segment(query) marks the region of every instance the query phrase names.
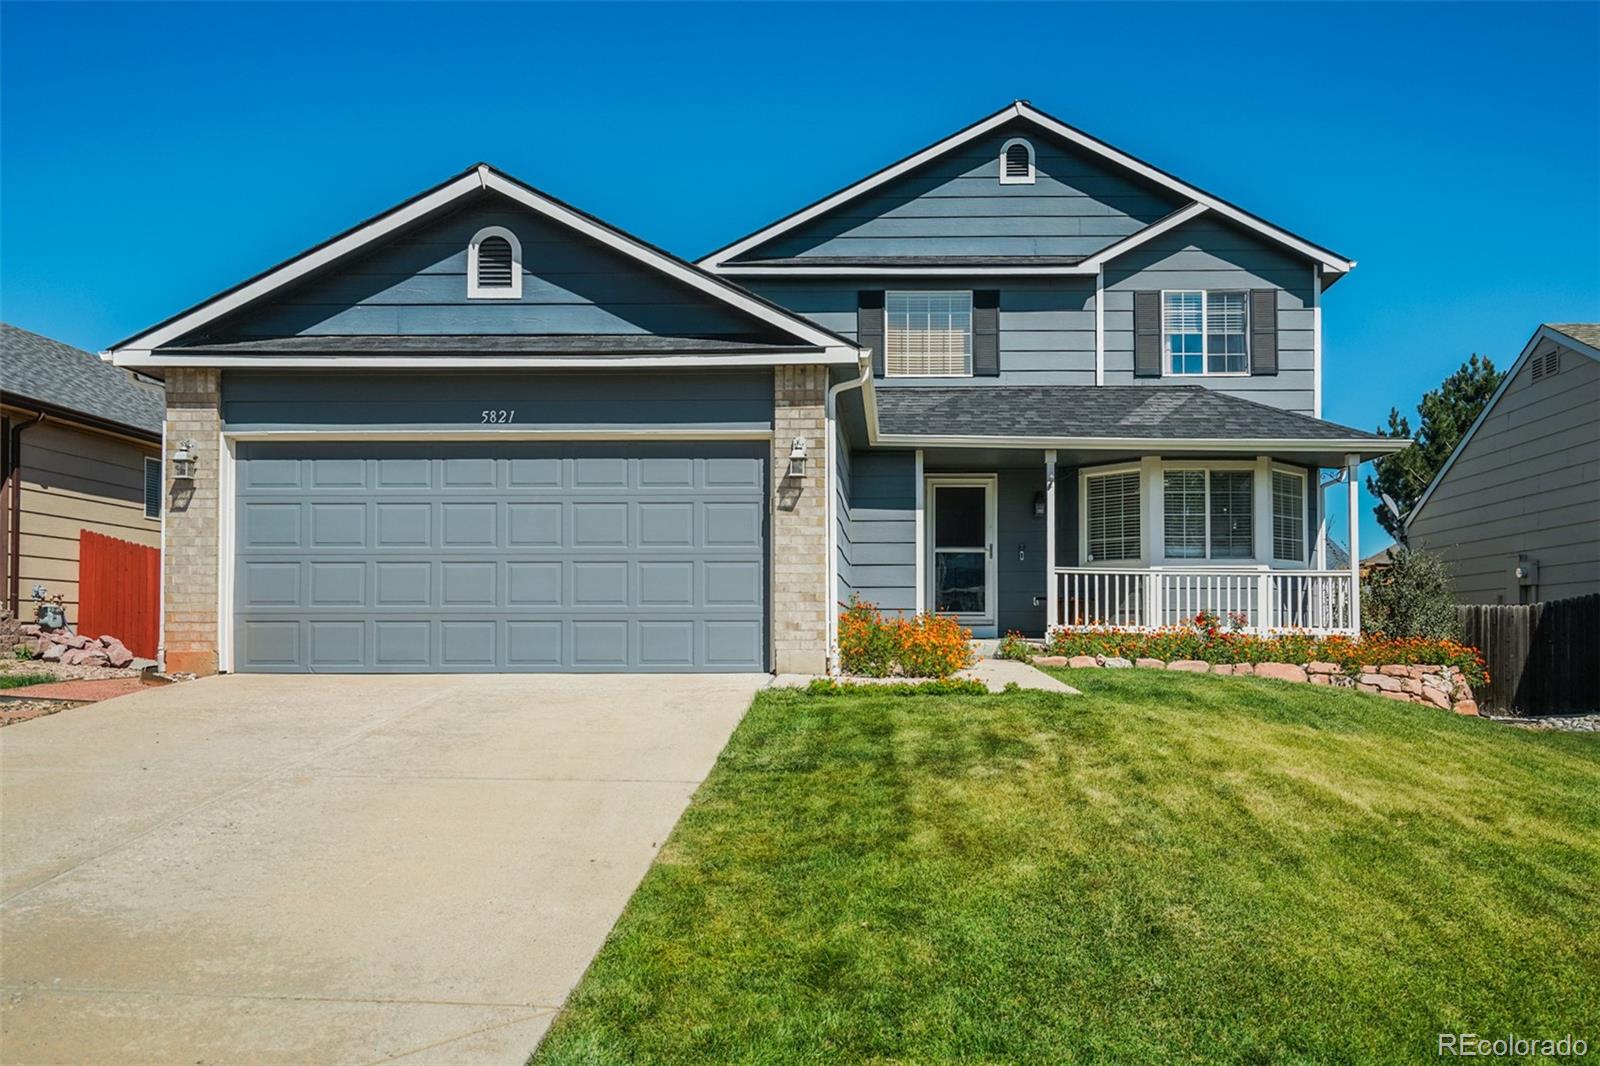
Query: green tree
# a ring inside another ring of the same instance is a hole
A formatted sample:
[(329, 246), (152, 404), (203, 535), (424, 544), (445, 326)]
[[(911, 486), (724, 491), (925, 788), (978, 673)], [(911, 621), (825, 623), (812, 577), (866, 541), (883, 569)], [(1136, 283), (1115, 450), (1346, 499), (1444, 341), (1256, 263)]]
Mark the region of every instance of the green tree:
[(1460, 630), (1448, 567), (1439, 556), (1397, 547), (1392, 554), (1392, 565), (1375, 571), (1361, 583), (1361, 621), (1364, 632), (1385, 634), (1393, 638), (1416, 637), (1440, 639), (1458, 639)]
[(1367, 479), (1367, 490), (1380, 501), (1373, 511), (1381, 526), (1398, 540), (1402, 532), (1400, 524), (1381, 502), (1382, 493), (1391, 497), (1404, 515), (1413, 507), (1500, 384), (1502, 376), (1488, 358), (1475, 354), (1444, 381), (1438, 389), (1426, 392), (1417, 408), (1420, 421), (1414, 434), (1409, 419), (1391, 407), (1387, 427), (1380, 427), (1375, 431), (1382, 436), (1414, 439), (1413, 447), (1374, 461), (1374, 474)]

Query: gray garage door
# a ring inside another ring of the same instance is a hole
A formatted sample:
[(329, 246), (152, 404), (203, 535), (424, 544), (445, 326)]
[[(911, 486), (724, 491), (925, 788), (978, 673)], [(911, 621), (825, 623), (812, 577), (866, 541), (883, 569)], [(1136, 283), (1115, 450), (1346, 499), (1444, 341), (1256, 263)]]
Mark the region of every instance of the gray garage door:
[(632, 444), (240, 443), (236, 470), (235, 669), (262, 672), (587, 671), (746, 671), (766, 669), (766, 446), (759, 442)]

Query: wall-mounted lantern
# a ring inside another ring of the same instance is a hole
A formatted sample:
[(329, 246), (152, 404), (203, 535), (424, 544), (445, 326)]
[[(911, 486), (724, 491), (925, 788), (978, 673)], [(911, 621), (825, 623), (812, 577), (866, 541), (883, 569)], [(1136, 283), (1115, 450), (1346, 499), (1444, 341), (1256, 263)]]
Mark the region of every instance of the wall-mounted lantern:
[(805, 438), (797, 437), (793, 439), (789, 457), (789, 476), (797, 478), (804, 478), (807, 458), (807, 444)]
[(172, 456), (173, 477), (177, 481), (193, 481), (196, 472), (197, 462), (197, 443), (191, 439), (181, 441)]
[(1046, 516), (1047, 510), (1047, 505), (1046, 494), (1042, 491), (1036, 493), (1033, 499), (1033, 511), (1035, 516), (1042, 518)]

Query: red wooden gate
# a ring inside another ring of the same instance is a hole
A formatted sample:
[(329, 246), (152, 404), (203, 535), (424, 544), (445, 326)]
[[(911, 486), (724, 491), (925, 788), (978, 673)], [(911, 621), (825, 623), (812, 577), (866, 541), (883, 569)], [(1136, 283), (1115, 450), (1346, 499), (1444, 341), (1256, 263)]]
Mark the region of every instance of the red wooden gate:
[(80, 534), (78, 633), (88, 636), (114, 635), (136, 655), (146, 658), (155, 658), (158, 642), (160, 591), (160, 554), (157, 549), (83, 530)]

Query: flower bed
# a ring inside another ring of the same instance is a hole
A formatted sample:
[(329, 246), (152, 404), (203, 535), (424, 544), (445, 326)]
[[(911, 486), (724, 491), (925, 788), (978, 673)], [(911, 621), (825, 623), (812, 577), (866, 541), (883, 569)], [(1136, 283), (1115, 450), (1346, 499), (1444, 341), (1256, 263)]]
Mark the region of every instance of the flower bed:
[(1078, 667), (1134, 666), (1233, 675), (1249, 675), (1358, 689), (1391, 698), (1455, 709), (1462, 714), (1477, 714), (1470, 687), (1486, 683), (1489, 677), (1482, 655), (1474, 648), (1446, 639), (1327, 636), (1290, 632), (1266, 637), (1240, 632), (1240, 626), (1203, 613), (1187, 625), (1142, 632), (1097, 629), (1053, 632), (1042, 657), (1016, 634), (1008, 634), (998, 652), (1006, 657), (1029, 659), (1036, 664)]
[(850, 605), (840, 613), (838, 639), (841, 666), (845, 673), (869, 677), (905, 676), (910, 677), (945, 678), (971, 665), (974, 660), (970, 631), (948, 617), (921, 614), (910, 617), (885, 618), (873, 604), (852, 598)]

